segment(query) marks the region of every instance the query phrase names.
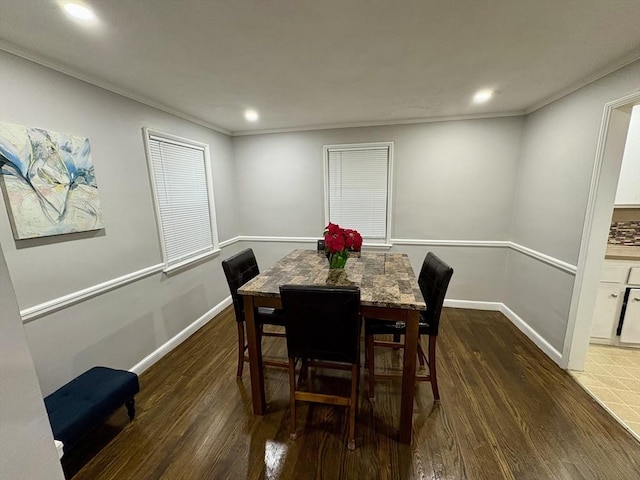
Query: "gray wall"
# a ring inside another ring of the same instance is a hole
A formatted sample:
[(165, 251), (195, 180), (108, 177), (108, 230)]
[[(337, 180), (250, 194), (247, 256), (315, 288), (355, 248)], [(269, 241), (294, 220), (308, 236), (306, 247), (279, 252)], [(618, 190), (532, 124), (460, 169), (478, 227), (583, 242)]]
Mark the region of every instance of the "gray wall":
[[(239, 235), (239, 225), (236, 207), (235, 174), (231, 139), (226, 136), (6, 53), (0, 51), (0, 117), (2, 121), (89, 137), (106, 228), (99, 232), (68, 235), (16, 242), (13, 238), (3, 200), (0, 200), (0, 237), (20, 308), (24, 309), (161, 263), (161, 254), (141, 129), (146, 126), (210, 144), (216, 208), (220, 241)], [(168, 277), (157, 274), (29, 322), (25, 328), (43, 391), (46, 395), (91, 366), (98, 364), (119, 368), (130, 368), (228, 296), (228, 290), (220, 266), (220, 259), (238, 249), (233, 245), (219, 256)]]
[[(314, 131), (233, 137), (242, 235), (254, 236), (320, 237), (324, 226), (323, 145), (332, 144), (394, 141), (394, 169), (392, 239), (464, 240), (475, 241), (503, 240), (508, 236), (523, 121), (522, 117)], [(471, 247), (444, 247), (439, 250), (455, 269), (449, 296), (458, 299), (496, 302), (502, 299), (506, 250)], [(278, 258), (289, 244), (246, 242), (262, 255), (267, 265)], [(395, 246), (393, 250), (409, 253), (415, 270), (421, 265), (426, 247)]]
[[(229, 138), (212, 131), (0, 51), (0, 114), (0, 120), (90, 137), (106, 227), (103, 232), (19, 242), (13, 241), (4, 205), (0, 205), (0, 236), (20, 307), (24, 309), (160, 263), (161, 257), (140, 128), (148, 126), (210, 144), (211, 148), (220, 241), (240, 235), (253, 236), (319, 237), (323, 224), (323, 144), (395, 141), (392, 238), (426, 240), (426, 245), (396, 244), (392, 251), (407, 252), (417, 270), (427, 249), (441, 254), (456, 270), (448, 296), (453, 299), (505, 303), (555, 348), (561, 348), (574, 276), (505, 248), (428, 244), (434, 241), (476, 241), (511, 240), (570, 263), (576, 262), (597, 136), (604, 102), (638, 89), (639, 63), (635, 64), (578, 91), (529, 116), (391, 126), (326, 130)], [(168, 277), (156, 274), (26, 323), (25, 328), (44, 395), (97, 363), (128, 369), (229, 296), (219, 262), (244, 246), (253, 246), (263, 269), (294, 247), (308, 247), (312, 244), (245, 241), (225, 248), (220, 256)]]
[[(640, 90), (640, 62), (636, 62), (574, 92), (531, 114), (526, 117), (514, 203), (511, 239), (520, 244), (574, 265), (577, 264), (598, 138), (605, 104), (616, 99)], [(507, 289), (504, 302), (558, 350), (562, 352), (571, 301), (574, 276), (551, 267), (538, 265), (518, 252), (511, 252), (507, 269)]]
[(243, 235), (284, 236), (319, 236), (324, 226), (323, 199), (323, 145), (330, 144), (395, 141), (392, 238), (493, 240), (505, 237), (509, 231), (513, 193), (523, 121), (521, 117), (480, 120), (328, 130), (233, 137), (239, 197), (240, 229)]
[(16, 480), (63, 480), (64, 476), (58, 459), (40, 388), (23, 328), (17, 302), (1, 246), (0, 248), (0, 325), (0, 478)]

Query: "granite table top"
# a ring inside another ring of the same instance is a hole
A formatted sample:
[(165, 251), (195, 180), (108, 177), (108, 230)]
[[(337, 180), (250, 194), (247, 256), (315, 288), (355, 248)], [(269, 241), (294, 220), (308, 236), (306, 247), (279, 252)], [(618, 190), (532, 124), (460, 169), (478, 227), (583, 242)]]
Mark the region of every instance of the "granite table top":
[(360, 257), (350, 256), (344, 269), (330, 270), (326, 256), (313, 250), (294, 250), (271, 267), (242, 286), (237, 292), (241, 295), (269, 297), (279, 297), (279, 286), (287, 284), (344, 286), (355, 285), (361, 289), (361, 304), (365, 306), (396, 308), (411, 310), (425, 310), (426, 306), (407, 254), (390, 253), (361, 252)]

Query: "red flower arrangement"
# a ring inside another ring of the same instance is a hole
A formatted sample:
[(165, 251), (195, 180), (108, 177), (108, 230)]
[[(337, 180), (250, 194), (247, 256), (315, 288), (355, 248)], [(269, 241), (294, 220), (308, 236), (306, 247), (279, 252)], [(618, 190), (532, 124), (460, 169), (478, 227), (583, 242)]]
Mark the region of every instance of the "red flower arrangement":
[(361, 236), (356, 230), (340, 228), (338, 224), (329, 223), (325, 228), (324, 232), (325, 250), (330, 263), (330, 268), (343, 268), (348, 257), (348, 251), (354, 251), (359, 252), (362, 246), (363, 240)]

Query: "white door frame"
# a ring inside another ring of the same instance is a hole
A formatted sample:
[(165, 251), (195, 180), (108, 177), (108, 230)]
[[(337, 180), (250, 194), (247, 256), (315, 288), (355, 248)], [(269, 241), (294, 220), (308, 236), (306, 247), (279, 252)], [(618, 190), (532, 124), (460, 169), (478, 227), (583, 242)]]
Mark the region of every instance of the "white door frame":
[(590, 334), (590, 330), (595, 306), (595, 301), (606, 250), (606, 240), (608, 236), (622, 161), (623, 152), (630, 119), (631, 106), (640, 103), (640, 91), (605, 104), (597, 146), (579, 254), (577, 269), (571, 301), (568, 323), (564, 342), (561, 367), (583, 371)]

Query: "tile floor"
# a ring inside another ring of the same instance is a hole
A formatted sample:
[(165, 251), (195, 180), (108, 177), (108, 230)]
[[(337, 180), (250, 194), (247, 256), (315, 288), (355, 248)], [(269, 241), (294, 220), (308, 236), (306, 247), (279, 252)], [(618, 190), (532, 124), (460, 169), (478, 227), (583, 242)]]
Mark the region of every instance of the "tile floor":
[(640, 349), (622, 348), (604, 345), (589, 344), (584, 372), (572, 372), (577, 381), (581, 384), (595, 397), (603, 403), (640, 439)]

